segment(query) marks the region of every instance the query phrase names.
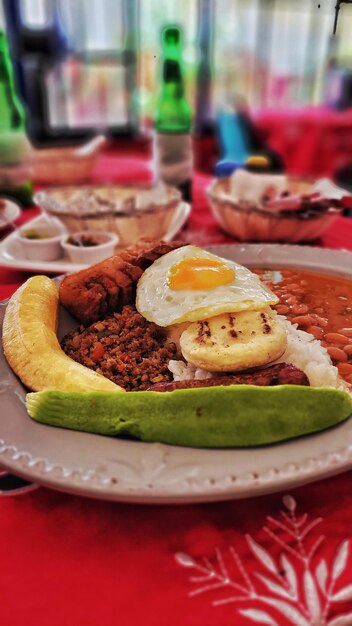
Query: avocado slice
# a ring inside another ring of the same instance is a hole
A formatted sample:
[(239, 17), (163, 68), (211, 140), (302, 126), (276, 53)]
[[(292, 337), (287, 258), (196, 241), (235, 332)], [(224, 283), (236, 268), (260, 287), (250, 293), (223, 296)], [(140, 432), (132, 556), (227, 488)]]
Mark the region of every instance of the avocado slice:
[(121, 394), (110, 392), (69, 392), (50, 390), (27, 394), (26, 404), (29, 415), (38, 422), (70, 429), (113, 436), (131, 436), (147, 442), (160, 442), (174, 445), (209, 448), (247, 447), (269, 444), (320, 431), (347, 419), (352, 413), (352, 398), (347, 392), (328, 388), (316, 388), (294, 385), (285, 385), (273, 387), (262, 387), (250, 385), (235, 385), (226, 387), (183, 389), (167, 392), (156, 392), (146, 391)]

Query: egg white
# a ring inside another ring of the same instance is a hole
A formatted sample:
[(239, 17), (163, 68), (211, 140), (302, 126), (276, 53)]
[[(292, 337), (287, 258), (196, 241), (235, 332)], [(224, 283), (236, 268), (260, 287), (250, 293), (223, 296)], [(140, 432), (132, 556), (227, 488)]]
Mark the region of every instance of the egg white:
[[(235, 312), (247, 310), (259, 310), (266, 306), (276, 304), (279, 300), (266, 286), (262, 284), (258, 276), (245, 267), (227, 259), (223, 259), (202, 249), (195, 246), (189, 245), (170, 252), (159, 258), (144, 272), (137, 285), (136, 308), (146, 319), (164, 327), (173, 324), (187, 321), (192, 322), (211, 317), (227, 312)], [(172, 290), (169, 285), (169, 272), (175, 264), (186, 258), (206, 258), (220, 261), (235, 272), (235, 279), (230, 283), (206, 290)]]

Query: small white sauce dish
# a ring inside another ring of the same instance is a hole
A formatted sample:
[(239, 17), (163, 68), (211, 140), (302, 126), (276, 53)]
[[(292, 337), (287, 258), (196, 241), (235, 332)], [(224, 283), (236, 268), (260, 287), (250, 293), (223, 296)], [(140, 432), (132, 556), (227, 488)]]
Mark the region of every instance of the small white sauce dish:
[(115, 253), (115, 249), (119, 242), (119, 238), (117, 234), (104, 231), (95, 231), (85, 230), (61, 236), (61, 246), (71, 262), (79, 264), (92, 264), (103, 260), (111, 256)]
[(52, 225), (38, 225), (32, 228), (25, 226), (17, 231), (16, 236), (24, 257), (29, 260), (50, 261), (56, 260), (62, 256), (61, 240), (63, 235), (62, 230), (55, 229)]

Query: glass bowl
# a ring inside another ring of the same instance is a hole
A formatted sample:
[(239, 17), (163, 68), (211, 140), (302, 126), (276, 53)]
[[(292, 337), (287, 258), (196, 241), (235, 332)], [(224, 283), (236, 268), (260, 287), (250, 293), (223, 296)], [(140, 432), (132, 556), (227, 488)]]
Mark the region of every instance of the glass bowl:
[(30, 160), (31, 170), (31, 178), (37, 183), (44, 185), (54, 184), (57, 185), (65, 185), (80, 184), (88, 182), (90, 178), (98, 156), (106, 142), (105, 136), (98, 136), (82, 146), (68, 147), (52, 147), (48, 148), (32, 149)]
[(57, 218), (62, 222), (69, 233), (86, 230), (95, 231), (107, 231), (116, 233), (119, 237), (119, 247), (125, 247), (131, 245), (143, 237), (154, 239), (162, 239), (168, 231), (176, 211), (181, 203), (181, 193), (174, 187), (152, 187), (140, 185), (88, 185), (86, 186), (72, 186), (53, 188), (39, 192), (34, 197), (35, 202), (48, 216)]
[[(291, 210), (272, 211), (261, 205), (237, 200), (230, 197), (230, 178), (225, 177), (213, 181), (207, 191), (208, 196), (212, 211), (219, 224), (225, 231), (241, 241), (250, 241), (290, 243), (295, 243), (313, 240), (320, 237), (342, 211), (342, 208), (334, 206), (334, 202), (319, 212), (302, 212)], [(312, 187), (312, 182), (307, 180), (288, 178), (287, 183), (288, 191), (293, 194), (307, 194)]]

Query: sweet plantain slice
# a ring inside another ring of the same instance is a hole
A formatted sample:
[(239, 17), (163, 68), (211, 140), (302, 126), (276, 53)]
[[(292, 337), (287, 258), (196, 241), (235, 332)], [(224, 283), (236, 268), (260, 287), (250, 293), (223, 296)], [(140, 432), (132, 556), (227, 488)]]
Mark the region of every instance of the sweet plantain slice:
[(65, 391), (122, 391), (122, 388), (99, 374), (70, 359), (62, 350), (56, 335), (56, 331), (58, 312), (58, 290), (54, 282), (46, 276), (35, 276), (28, 279), (14, 294), (9, 301), (4, 317), (2, 338), (4, 353), (10, 366), (26, 386), (35, 390), (42, 390), (50, 387)]
[(182, 446), (219, 448), (256, 446), (278, 442), (326, 429), (348, 418), (352, 413), (352, 398), (347, 392), (328, 388), (315, 388), (287, 385), (272, 387), (260, 387), (249, 385), (235, 385), (237, 386), (185, 389), (168, 392), (129, 392), (125, 394), (98, 393), (68, 393), (52, 390), (27, 394), (26, 404), (29, 415), (38, 422), (81, 431), (117, 436), (129, 435), (148, 442), (159, 442)]

